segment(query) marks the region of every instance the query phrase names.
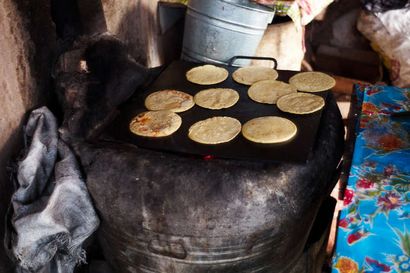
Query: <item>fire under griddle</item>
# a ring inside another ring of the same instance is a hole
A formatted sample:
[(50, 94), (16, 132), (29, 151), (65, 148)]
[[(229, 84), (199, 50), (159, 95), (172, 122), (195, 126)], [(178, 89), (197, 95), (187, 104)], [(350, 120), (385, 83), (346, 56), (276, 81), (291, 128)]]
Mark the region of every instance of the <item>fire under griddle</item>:
[[(218, 65), (227, 69), (230, 73), (228, 78), (222, 83), (204, 86), (192, 83), (186, 80), (185, 74), (189, 69), (204, 64), (184, 61), (175, 61), (165, 69), (149, 87), (134, 94), (132, 98), (120, 108), (120, 113), (107, 129), (106, 133), (117, 140), (134, 144), (142, 148), (198, 156), (210, 156), (221, 158), (244, 160), (255, 160), (302, 163), (306, 162), (315, 142), (317, 132), (320, 122), (323, 109), (314, 113), (305, 115), (298, 115), (281, 112), (276, 105), (263, 104), (255, 102), (249, 98), (247, 94), (248, 86), (237, 83), (232, 79), (232, 73), (239, 68), (230, 66)], [(173, 135), (159, 138), (151, 138), (138, 136), (129, 131), (129, 123), (136, 115), (147, 110), (144, 105), (145, 98), (153, 92), (165, 89), (176, 89), (194, 95), (198, 92), (209, 88), (231, 88), (237, 90), (241, 98), (234, 106), (226, 109), (216, 110), (205, 109), (196, 105), (187, 111), (178, 114), (182, 117), (182, 125)], [(229, 116), (237, 119), (243, 124), (253, 118), (272, 115), (286, 118), (294, 122), (298, 129), (297, 135), (292, 139), (286, 142), (277, 144), (261, 144), (250, 142), (240, 134), (233, 140), (227, 143), (214, 145), (209, 145), (197, 143), (188, 138), (188, 131), (191, 125), (198, 121), (215, 116)], [(289, 78), (299, 72), (279, 70), (279, 80), (288, 82)], [(328, 91), (315, 93), (326, 100)]]

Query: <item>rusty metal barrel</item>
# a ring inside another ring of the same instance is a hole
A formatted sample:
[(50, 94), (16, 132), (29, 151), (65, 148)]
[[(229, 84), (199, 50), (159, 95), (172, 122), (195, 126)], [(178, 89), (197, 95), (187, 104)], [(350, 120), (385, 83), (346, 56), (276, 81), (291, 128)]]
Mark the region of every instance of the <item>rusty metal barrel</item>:
[(329, 99), (324, 110), (316, 142), (309, 161), (304, 164), (214, 159), (210, 160), (148, 150), (125, 144), (105, 142), (91, 144), (81, 143), (75, 145), (87, 177), (87, 186), (101, 219), (101, 224), (98, 236), (104, 255), (117, 273), (290, 273), (311, 272), (298, 267), (303, 260), (310, 264), (316, 263), (316, 258), (308, 258), (303, 254), (311, 228), (322, 200), (329, 194), (335, 183), (334, 174), (343, 149), (343, 126), (338, 108), (334, 99)]
[[(189, 0), (185, 22), (183, 46), (181, 58), (185, 60), (221, 64), (228, 64), (229, 59), (233, 57), (242, 55), (253, 56), (264, 33), (267, 26), (272, 20), (274, 16), (274, 11), (270, 9), (247, 0)], [(242, 60), (235, 63), (235, 65), (242, 66), (249, 64), (249, 60)]]

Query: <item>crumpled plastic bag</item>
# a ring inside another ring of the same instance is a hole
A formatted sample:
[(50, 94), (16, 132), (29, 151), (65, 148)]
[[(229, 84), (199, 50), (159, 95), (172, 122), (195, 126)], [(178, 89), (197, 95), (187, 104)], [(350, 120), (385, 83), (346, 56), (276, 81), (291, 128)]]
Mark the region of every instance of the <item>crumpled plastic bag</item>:
[(410, 44), (410, 9), (397, 9), (381, 13), (374, 14), (366, 12), (362, 12), (358, 19), (357, 28), (367, 39), (369, 39), (374, 50), (380, 54), (386, 67), (388, 68), (391, 80), (393, 85), (404, 88), (406, 87), (410, 87)]
[(364, 9), (372, 13), (385, 12), (389, 10), (397, 9), (401, 9), (410, 7), (410, 2), (407, 0), (361, 0)]
[(11, 221), (14, 230), (10, 231), (9, 240), (10, 250), (16, 259), (17, 267), (17, 272), (68, 273), (72, 273), (76, 265), (85, 260), (85, 252), (82, 248), (83, 242), (99, 227), (99, 220), (95, 212), (85, 184), (82, 177), (74, 155), (70, 149), (63, 141), (58, 139), (57, 125), (55, 117), (45, 106), (33, 111), (30, 116), (25, 129), (25, 135), (29, 143), (24, 159), (19, 162), (17, 174), (18, 189), (12, 196), (12, 208), (14, 212)]

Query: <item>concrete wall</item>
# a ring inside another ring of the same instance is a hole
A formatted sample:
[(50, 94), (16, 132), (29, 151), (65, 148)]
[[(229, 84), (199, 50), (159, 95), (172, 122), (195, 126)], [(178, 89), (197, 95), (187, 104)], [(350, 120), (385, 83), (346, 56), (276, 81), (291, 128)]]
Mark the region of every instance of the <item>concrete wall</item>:
[[(2, 246), (4, 231), (4, 216), (10, 201), (13, 190), (6, 169), (10, 160), (15, 159), (23, 144), (22, 137), (22, 125), (26, 120), (28, 111), (50, 102), (52, 96), (50, 72), (56, 49), (56, 39), (55, 28), (51, 19), (50, 0), (29, 1), (25, 0), (0, 0), (0, 7), (0, 152), (0, 273), (9, 273), (12, 267)], [(176, 56), (175, 44), (180, 40), (167, 44), (173, 34), (160, 35), (158, 26), (157, 9), (158, 0), (85, 0), (78, 2), (85, 34), (89, 35), (108, 31), (116, 35), (128, 44), (131, 54), (141, 63), (151, 67), (157, 66), (171, 59), (171, 55)], [(180, 25), (175, 28), (181, 32), (184, 25)]]
[[(25, 118), (27, 111), (45, 103), (50, 91), (50, 79), (49, 74), (55, 41), (54, 29), (49, 14), (49, 1), (45, 0), (28, 1), (18, 0), (1, 0), (0, 5), (0, 112), (0, 229), (1, 240), (3, 243), (4, 225), (4, 215), (10, 200), (12, 189), (6, 170), (8, 163), (18, 152), (22, 146), (21, 125)], [(0, 272), (5, 273), (10, 271), (11, 266), (7, 259), (1, 242), (0, 253)]]
[(138, 60), (140, 60), (148, 66), (154, 67), (162, 64), (162, 52), (161, 45), (159, 41), (159, 35), (158, 20), (156, 16), (157, 10), (158, 0), (138, 0), (134, 1), (122, 0), (101, 0), (107, 24), (107, 28), (109, 32), (115, 34), (122, 40), (128, 44), (132, 55)]
[(90, 35), (107, 31), (120, 39), (127, 44), (130, 54), (140, 63), (148, 67), (155, 67), (160, 65), (167, 64), (174, 59), (179, 59), (182, 43), (183, 21), (179, 22), (172, 28), (165, 33), (160, 33), (158, 10), (158, 4), (159, 0), (82, 0), (77, 2), (78, 4), (82, 22), (85, 34)]

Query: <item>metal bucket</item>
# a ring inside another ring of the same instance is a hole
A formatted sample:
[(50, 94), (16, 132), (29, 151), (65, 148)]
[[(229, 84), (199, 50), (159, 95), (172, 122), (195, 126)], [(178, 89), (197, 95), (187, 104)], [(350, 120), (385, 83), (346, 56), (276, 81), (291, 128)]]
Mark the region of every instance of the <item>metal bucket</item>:
[[(241, 55), (254, 55), (261, 39), (267, 26), (272, 20), (274, 16), (274, 11), (246, 0), (190, 0), (188, 4), (188, 8), (186, 16), (182, 54), (181, 58), (185, 60), (191, 61), (222, 64), (228, 64), (230, 57)], [(234, 65), (242, 66), (250, 64), (250, 60), (240, 60)]]

